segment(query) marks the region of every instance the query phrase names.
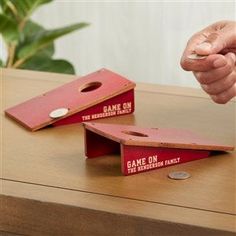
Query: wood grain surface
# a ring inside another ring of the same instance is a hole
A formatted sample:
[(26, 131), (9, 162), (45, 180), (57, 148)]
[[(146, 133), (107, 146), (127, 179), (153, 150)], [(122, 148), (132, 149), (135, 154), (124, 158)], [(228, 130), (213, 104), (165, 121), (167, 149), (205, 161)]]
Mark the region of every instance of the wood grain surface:
[[(1, 182), (1, 192), (0, 231), (29, 235), (96, 235), (171, 235), (234, 235), (236, 231), (236, 211), (235, 200), (236, 196), (235, 175), (236, 164), (235, 159), (235, 151), (230, 153), (221, 153), (210, 158), (157, 170), (133, 176), (125, 177), (121, 175), (119, 155), (111, 155), (92, 160), (86, 160), (84, 153), (83, 128), (81, 124), (77, 124), (52, 128), (47, 128), (35, 133), (27, 131), (15, 122), (4, 116), (4, 109), (56, 87), (75, 78), (71, 76), (16, 70), (1, 70), (1, 77), (1, 166), (0, 170)], [(136, 93), (136, 114), (97, 121), (114, 124), (137, 125), (151, 127), (175, 128), (188, 129), (228, 145), (235, 145), (235, 101), (223, 106), (214, 104), (200, 91), (184, 88), (150, 85), (150, 92), (147, 85), (138, 85)], [(183, 181), (177, 181), (167, 178), (168, 173), (175, 170), (183, 170), (189, 172), (192, 177)]]
[(223, 145), (200, 135), (184, 129), (164, 128), (156, 128), (125, 125), (101, 123), (98, 123), (94, 122), (84, 122), (85, 128), (101, 136), (119, 143), (126, 145), (140, 146), (151, 147), (161, 147), (172, 148), (189, 149), (202, 150), (225, 151), (233, 151), (235, 147)]

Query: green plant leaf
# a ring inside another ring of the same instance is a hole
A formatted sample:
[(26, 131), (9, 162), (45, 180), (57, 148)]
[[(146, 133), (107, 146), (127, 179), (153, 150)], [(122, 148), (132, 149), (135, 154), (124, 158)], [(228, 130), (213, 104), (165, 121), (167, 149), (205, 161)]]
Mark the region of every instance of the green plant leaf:
[[(32, 44), (36, 40), (46, 31), (43, 27), (36, 23), (32, 21), (28, 21), (25, 26), (21, 34), (21, 41), (16, 50), (16, 57), (19, 58), (18, 55), (19, 52), (21, 48), (27, 45)], [(52, 57), (55, 51), (54, 44), (55, 43), (50, 43), (48, 46), (42, 49), (37, 52), (37, 56), (39, 56)]]
[(22, 33), (23, 35), (23, 40), (26, 41), (31, 41), (38, 37), (36, 36), (43, 34), (41, 33), (45, 32), (45, 30), (42, 26), (37, 23), (30, 20), (25, 24), (25, 26)]
[(48, 47), (42, 48), (43, 49), (37, 51), (34, 55), (34, 56), (38, 55), (36, 56), (42, 56), (51, 58), (53, 55), (55, 51), (55, 48), (53, 43), (52, 43), (47, 46)]
[(13, 20), (5, 15), (1, 14), (0, 15), (0, 32), (5, 40), (5, 41), (9, 43), (10, 42), (16, 42), (19, 38), (19, 33), (17, 25)]
[(75, 24), (65, 27), (53, 30), (48, 30), (44, 32), (43, 31), (40, 35), (39, 34), (36, 40), (30, 44), (26, 45), (20, 49), (19, 54), (18, 53), (19, 58), (28, 58), (32, 56), (37, 52), (40, 50), (41, 50), (46, 47), (56, 39), (62, 36), (72, 32), (76, 30), (81, 29), (89, 25), (90, 24), (86, 23), (82, 22), (83, 23), (79, 23)]
[(19, 67), (22, 69), (26, 69), (39, 71), (43, 71), (60, 73), (71, 74), (75, 74), (75, 71), (73, 66), (72, 65), (72, 64), (65, 60), (55, 60), (50, 58), (40, 57), (33, 57), (28, 60), (22, 65)]
[(17, 15), (18, 19), (19, 20), (26, 19), (30, 17), (30, 16), (40, 5), (48, 3), (52, 1), (53, 0), (0, 0), (5, 4), (4, 6), (6, 9), (5, 5), (7, 5), (8, 9), (14, 12), (14, 15)]
[[(24, 44), (26, 45), (30, 44), (39, 38), (41, 38), (39, 37), (47, 31), (40, 25), (32, 21), (28, 21), (25, 26), (23, 32), (24, 36)], [(54, 43), (53, 42), (49, 44), (48, 45), (48, 46), (38, 51), (37, 54), (39, 57), (40, 55), (43, 56), (52, 57), (55, 51)], [(23, 46), (22, 44), (21, 47)]]
[(14, 5), (9, 1), (11, 0), (0, 0), (0, 4), (1, 12), (5, 14), (6, 16), (11, 17), (12, 20), (16, 20), (16, 18), (17, 10), (16, 10)]
[(0, 5), (2, 12), (4, 12), (6, 7), (6, 0), (0, 0)]

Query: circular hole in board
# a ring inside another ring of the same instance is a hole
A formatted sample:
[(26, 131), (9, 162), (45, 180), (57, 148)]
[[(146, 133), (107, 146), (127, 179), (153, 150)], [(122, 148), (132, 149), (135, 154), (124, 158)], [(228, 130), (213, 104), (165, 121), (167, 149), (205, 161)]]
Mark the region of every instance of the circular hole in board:
[(101, 84), (103, 83), (99, 82), (95, 81), (97, 82), (92, 82), (85, 84), (80, 87), (79, 91), (83, 93), (93, 91), (97, 89), (103, 85)]
[(122, 133), (133, 136), (140, 137), (148, 137), (148, 135), (138, 132), (134, 131), (122, 131)]

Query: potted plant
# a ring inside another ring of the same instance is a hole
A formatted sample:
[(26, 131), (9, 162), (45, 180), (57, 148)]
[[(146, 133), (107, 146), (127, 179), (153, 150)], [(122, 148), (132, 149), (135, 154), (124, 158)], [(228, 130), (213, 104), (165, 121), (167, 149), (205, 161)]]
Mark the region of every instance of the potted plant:
[(61, 73), (74, 74), (75, 72), (73, 65), (66, 60), (58, 59), (54, 59), (53, 56), (55, 51), (54, 42), (57, 39), (62, 36), (83, 28), (89, 25), (88, 23), (84, 22), (77, 23), (60, 28), (49, 30), (45, 29), (44, 27), (30, 19), (32, 13), (42, 5), (54, 1), (52, 0), (0, 0), (0, 33), (7, 49), (7, 58), (4, 62), (0, 57), (0, 67), (15, 68), (35, 70), (56, 72)]

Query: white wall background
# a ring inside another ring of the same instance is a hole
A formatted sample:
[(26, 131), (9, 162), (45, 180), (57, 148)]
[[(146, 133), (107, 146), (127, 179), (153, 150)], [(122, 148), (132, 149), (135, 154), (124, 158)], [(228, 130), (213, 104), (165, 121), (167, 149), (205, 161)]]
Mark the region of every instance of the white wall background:
[(91, 1), (69, 0), (56, 0), (52, 3), (44, 6), (37, 11), (33, 17), (37, 21), (49, 28), (60, 27), (72, 23), (83, 21), (92, 23), (89, 27), (58, 40), (56, 44), (56, 58), (65, 58), (72, 62), (76, 68), (77, 74), (83, 75), (91, 72), (103, 67), (108, 68), (124, 75), (133, 80), (140, 82), (165, 84), (174, 85), (196, 87), (198, 85), (190, 72), (184, 72), (179, 65), (179, 61), (186, 42), (193, 33), (214, 22), (224, 19), (235, 20), (235, 1), (174, 1)]

